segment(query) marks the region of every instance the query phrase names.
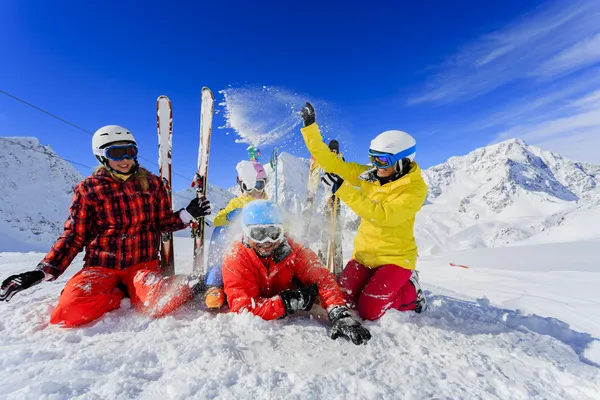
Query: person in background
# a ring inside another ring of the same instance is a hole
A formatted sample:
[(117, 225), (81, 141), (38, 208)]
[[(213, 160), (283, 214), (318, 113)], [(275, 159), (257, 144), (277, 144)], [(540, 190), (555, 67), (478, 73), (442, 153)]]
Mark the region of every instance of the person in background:
[(236, 165), (237, 177), (237, 184), (239, 185), (241, 194), (229, 201), (226, 207), (218, 212), (213, 222), (214, 230), (211, 237), (208, 260), (209, 267), (205, 279), (206, 290), (205, 299), (206, 308), (215, 310), (220, 308), (225, 304), (225, 295), (223, 287), (221, 263), (224, 254), (227, 250), (231, 238), (229, 234), (229, 227), (237, 218), (243, 207), (248, 203), (257, 199), (268, 199), (265, 191), (267, 180), (266, 173), (261, 163), (243, 160)]

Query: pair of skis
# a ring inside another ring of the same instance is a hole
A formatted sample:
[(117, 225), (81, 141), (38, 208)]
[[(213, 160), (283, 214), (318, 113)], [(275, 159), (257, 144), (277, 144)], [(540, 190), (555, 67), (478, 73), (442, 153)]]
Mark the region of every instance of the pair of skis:
[[(172, 202), (172, 135), (173, 127), (171, 103), (167, 96), (162, 95), (157, 98), (158, 151), (159, 174)], [(198, 168), (192, 184), (196, 190), (196, 194), (198, 198), (206, 196), (209, 154), (214, 106), (214, 98), (210, 88), (204, 87), (201, 95), (200, 140), (198, 155)], [(204, 230), (205, 224), (204, 217), (192, 222), (192, 234), (194, 241), (193, 273), (197, 276), (203, 275), (204, 269)], [(160, 260), (165, 275), (174, 275), (174, 249), (172, 233), (163, 233), (161, 237)]]
[[(319, 254), (322, 261), (330, 272), (337, 276), (341, 273), (343, 266), (341, 239), (341, 228), (339, 225), (339, 208), (337, 196), (332, 196), (328, 205), (326, 212), (329, 213), (328, 219), (329, 227), (322, 232)], [(305, 222), (304, 233), (304, 237), (308, 240), (310, 233), (310, 227), (314, 210), (314, 205), (323, 170), (312, 157), (310, 161), (308, 182), (307, 187), (307, 194), (306, 207), (304, 211), (304, 218)]]

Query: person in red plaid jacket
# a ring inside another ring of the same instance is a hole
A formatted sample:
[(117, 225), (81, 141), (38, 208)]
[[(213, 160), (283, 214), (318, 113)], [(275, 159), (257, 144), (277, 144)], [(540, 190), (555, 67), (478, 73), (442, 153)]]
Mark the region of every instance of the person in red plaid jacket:
[(119, 308), (121, 300), (128, 295), (137, 311), (155, 317), (163, 316), (191, 299), (203, 289), (188, 276), (180, 275), (163, 277), (159, 269), (158, 255), (162, 232), (171, 232), (183, 229), (194, 219), (210, 214), (211, 206), (206, 198), (193, 199), (185, 209), (174, 212), (166, 190), (159, 177), (140, 167), (137, 160), (138, 149), (133, 135), (125, 128), (110, 124), (96, 131), (92, 140), (93, 153), (102, 165), (90, 176), (76, 186), (63, 233), (35, 270), (11, 276), (3, 282), (0, 288), (0, 300), (8, 301), (18, 292), (44, 281), (55, 280), (64, 272), (78, 253), (85, 247), (84, 267), (68, 281), (50, 318), (51, 324), (63, 324), (68, 327), (82, 325), (98, 318), (107, 312)]

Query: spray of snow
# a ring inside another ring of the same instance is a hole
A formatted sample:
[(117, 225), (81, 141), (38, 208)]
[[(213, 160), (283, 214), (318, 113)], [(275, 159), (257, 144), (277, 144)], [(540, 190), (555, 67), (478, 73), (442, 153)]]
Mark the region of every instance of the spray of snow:
[(276, 143), (288, 138), (296, 132), (301, 120), (299, 112), (306, 99), (296, 94), (277, 88), (264, 86), (260, 88), (253, 87), (231, 88), (220, 91), (225, 100), (220, 104), (224, 109), (224, 115), (226, 123), (222, 128), (234, 130), (239, 137), (236, 141), (240, 143), (247, 143), (257, 146)]
[(306, 153), (306, 148), (300, 133), (301, 122), (300, 111), (308, 100), (316, 108), (317, 118), (324, 140), (328, 141), (335, 138), (345, 147), (350, 146), (352, 141), (351, 136), (345, 127), (340, 116), (340, 112), (334, 106), (327, 102), (301, 93), (292, 92), (281, 88), (265, 86), (245, 86), (243, 87), (232, 87), (219, 91), (224, 97), (224, 101), (219, 104), (223, 109), (225, 125), (219, 128), (233, 130), (238, 137), (236, 141), (240, 143), (246, 143), (254, 146), (277, 145), (280, 150), (284, 150), (292, 154)]

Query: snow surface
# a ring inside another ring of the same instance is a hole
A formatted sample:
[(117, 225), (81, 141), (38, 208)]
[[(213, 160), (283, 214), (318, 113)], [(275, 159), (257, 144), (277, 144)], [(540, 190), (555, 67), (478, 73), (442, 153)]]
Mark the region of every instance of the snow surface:
[[(446, 260), (465, 261), (467, 256), (459, 254), (423, 260), (419, 269), (431, 308), (423, 315), (390, 311), (379, 321), (365, 323), (374, 336), (367, 346), (357, 346), (340, 339), (333, 341), (328, 336), (330, 326), (320, 308), (300, 317), (268, 322), (248, 314), (212, 313), (201, 310), (198, 304), (190, 304), (171, 316), (155, 320), (136, 314), (125, 299), (121, 308), (82, 328), (68, 329), (48, 325), (48, 318), (66, 281), (81, 265), (81, 258), (56, 282), (44, 283), (14, 297), (10, 303), (1, 304), (3, 317), (0, 321), (0, 397), (8, 399), (182, 399), (199, 398), (308, 399), (487, 398), (600, 399), (600, 372), (599, 341), (566, 325), (583, 319), (583, 312), (573, 315), (573, 305), (580, 302), (595, 303), (597, 320), (598, 293), (589, 289), (600, 282), (600, 274), (579, 247), (571, 250), (580, 266), (572, 269), (568, 280), (557, 272), (560, 261), (548, 267), (552, 271), (504, 269), (497, 265), (484, 265), (495, 256), (490, 249), (479, 250), (476, 258), (468, 259), (472, 269), (450, 268)], [(8, 274), (25, 270), (38, 263), (43, 254), (0, 253), (0, 266)], [(531, 312), (542, 310), (546, 300), (554, 298), (552, 312), (565, 314), (565, 319), (548, 318), (549, 314), (532, 315), (517, 311), (504, 300), (510, 297), (529, 302)], [(191, 270), (191, 239), (176, 238), (176, 263)], [(536, 278), (529, 297), (523, 297), (525, 284)], [(540, 251), (531, 246), (529, 258), (535, 261)], [(578, 292), (561, 294), (568, 288)], [(556, 288), (563, 287), (558, 297)]]

